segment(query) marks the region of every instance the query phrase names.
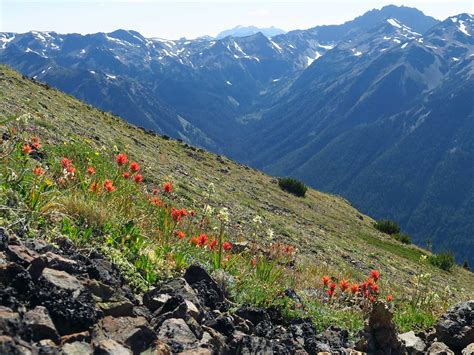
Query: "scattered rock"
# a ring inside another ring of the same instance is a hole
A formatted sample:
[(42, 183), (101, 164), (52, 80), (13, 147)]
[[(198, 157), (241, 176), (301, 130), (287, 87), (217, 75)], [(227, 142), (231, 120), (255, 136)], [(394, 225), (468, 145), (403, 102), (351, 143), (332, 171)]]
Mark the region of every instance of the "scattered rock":
[(45, 339), (49, 339), (55, 342), (56, 344), (59, 343), (59, 335), (48, 312), (46, 308), (42, 306), (38, 306), (33, 309), (29, 311), (25, 314), (23, 319), (25, 323), (31, 330), (33, 334), (33, 341), (39, 341)]
[(197, 345), (197, 339), (194, 334), (183, 319), (172, 318), (164, 321), (159, 330), (158, 338), (168, 344), (171, 348), (173, 352), (182, 352), (183, 350), (194, 349)]
[(156, 334), (151, 330), (146, 319), (142, 317), (120, 317), (116, 318), (109, 316), (105, 316), (94, 328), (92, 336), (95, 342), (106, 339), (113, 339), (131, 348), (133, 352), (141, 352), (149, 348), (156, 338)]
[(79, 341), (75, 341), (75, 342), (65, 344), (62, 348), (62, 353), (65, 355), (89, 355), (93, 354), (94, 351), (93, 347), (89, 344), (84, 342)]
[(467, 346), (467, 347), (462, 350), (462, 355), (470, 355), (474, 354), (474, 343), (472, 343)]
[(369, 318), (362, 335), (362, 339), (357, 345), (357, 349), (369, 353), (385, 353), (389, 354), (401, 352), (401, 344), (397, 337), (396, 327), (393, 321), (393, 315), (387, 306), (387, 305), (382, 302), (376, 302), (372, 304), (372, 309), (369, 315)]
[(76, 296), (84, 289), (82, 285), (78, 279), (64, 271), (57, 270), (48, 268), (45, 268), (42, 272), (41, 276), (52, 286), (59, 288), (64, 290), (73, 291)]
[(15, 262), (23, 266), (28, 266), (38, 255), (37, 253), (27, 248), (22, 245), (9, 245), (6, 249), (6, 253), (10, 260)]
[(184, 278), (194, 290), (197, 294), (201, 304), (211, 309), (217, 309), (225, 312), (228, 308), (228, 305), (225, 301), (224, 293), (218, 285), (203, 268), (197, 265), (191, 265), (185, 272)]
[(406, 352), (410, 355), (422, 355), (426, 347), (426, 345), (421, 338), (417, 337), (413, 331), (410, 331), (405, 333), (401, 334), (398, 335), (398, 339), (404, 344)]
[(443, 342), (451, 348), (460, 351), (468, 345), (474, 342), (474, 300), (459, 303), (452, 307), (441, 317), (436, 325), (436, 335), (439, 341)]
[(127, 300), (116, 302), (106, 302), (96, 303), (105, 316), (123, 317), (132, 316), (134, 315), (133, 310), (133, 304)]
[(104, 339), (94, 343), (95, 350), (94, 353), (96, 355), (131, 355), (132, 351), (116, 341), (112, 339)]
[(76, 342), (85, 342), (89, 343), (91, 339), (91, 335), (88, 331), (84, 331), (84, 332), (75, 333), (67, 335), (61, 337), (61, 344), (71, 343)]
[(455, 354), (452, 350), (451, 351), (447, 345), (441, 342), (433, 342), (427, 351), (428, 354), (433, 355), (453, 355)]

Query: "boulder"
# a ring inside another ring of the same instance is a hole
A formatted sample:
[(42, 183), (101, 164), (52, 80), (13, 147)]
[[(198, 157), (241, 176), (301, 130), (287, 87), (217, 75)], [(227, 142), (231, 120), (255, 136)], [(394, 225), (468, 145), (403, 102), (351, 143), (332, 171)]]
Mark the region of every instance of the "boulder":
[(107, 301), (111, 299), (115, 294), (116, 291), (111, 287), (99, 281), (92, 279), (87, 279), (83, 281), (82, 282), (83, 286), (96, 298), (101, 301)]
[(92, 336), (94, 342), (109, 339), (113, 339), (118, 342), (129, 347), (134, 352), (141, 352), (149, 348), (156, 338), (156, 334), (151, 330), (146, 319), (142, 317), (119, 317), (115, 318), (110, 316), (106, 316), (95, 325)]
[(255, 326), (261, 322), (266, 321), (270, 321), (270, 318), (268, 314), (264, 309), (255, 307), (247, 306), (243, 306), (238, 309), (237, 309), (235, 313), (240, 317), (244, 319), (248, 320)]
[(432, 345), (428, 348), (427, 353), (430, 355), (453, 355), (455, 354), (452, 350), (451, 351), (447, 345), (441, 342), (435, 342), (431, 344)]
[(420, 337), (416, 336), (414, 332), (410, 331), (402, 334), (398, 334), (398, 338), (404, 345), (406, 352), (410, 355), (419, 355), (423, 354), (426, 347), (426, 345)]
[(150, 348), (141, 353), (140, 355), (170, 355), (172, 354), (171, 349), (167, 344), (162, 341), (157, 339), (150, 347)]
[(107, 316), (120, 317), (125, 316), (125, 317), (129, 316), (133, 316), (133, 304), (127, 300), (116, 302), (101, 302), (96, 304), (106, 317)]
[(444, 342), (447, 345), (454, 350), (460, 351), (468, 345), (474, 342), (474, 300), (459, 303), (450, 308), (438, 321), (436, 325), (436, 334), (438, 341)]
[(4, 335), (0, 335), (0, 354), (24, 355), (37, 354), (40, 352), (35, 346), (24, 341), (20, 339)]
[(393, 314), (385, 303), (381, 302), (374, 302), (363, 332), (362, 333), (362, 338), (357, 345), (356, 349), (362, 351), (369, 353), (384, 353), (393, 354), (400, 353), (402, 348), (401, 343), (397, 337), (396, 327), (393, 321)]
[(84, 288), (80, 281), (75, 277), (64, 271), (57, 270), (48, 268), (45, 268), (42, 272), (41, 276), (52, 286), (63, 290), (72, 291), (74, 295), (78, 295)]
[(70, 343), (66, 343), (62, 348), (62, 354), (65, 355), (92, 355), (94, 351), (93, 347), (89, 344), (84, 342), (78, 341), (77, 341)]
[(25, 267), (29, 265), (35, 258), (39, 256), (39, 254), (29, 249), (22, 245), (8, 245), (5, 251), (9, 259)]
[(211, 309), (217, 309), (221, 311), (226, 311), (228, 308), (224, 293), (215, 281), (211, 277), (204, 268), (198, 265), (191, 265), (186, 271), (183, 277), (196, 293), (199, 299), (201, 305), (203, 305)]
[(38, 306), (33, 309), (27, 312), (24, 316), (23, 320), (25, 323), (31, 330), (33, 334), (33, 341), (39, 341), (45, 339), (49, 339), (55, 342), (56, 344), (59, 343), (59, 335), (48, 312), (46, 308), (42, 306)]
[(112, 339), (103, 339), (97, 342), (94, 342), (94, 355), (131, 355), (133, 354), (131, 350), (116, 341)]
[(192, 349), (197, 347), (198, 341), (194, 334), (184, 320), (179, 318), (172, 318), (164, 321), (159, 329), (158, 338), (168, 344), (171, 348), (173, 352), (181, 352), (185, 350)]
[(474, 343), (472, 343), (467, 346), (467, 347), (462, 350), (462, 355), (470, 355), (474, 354)]

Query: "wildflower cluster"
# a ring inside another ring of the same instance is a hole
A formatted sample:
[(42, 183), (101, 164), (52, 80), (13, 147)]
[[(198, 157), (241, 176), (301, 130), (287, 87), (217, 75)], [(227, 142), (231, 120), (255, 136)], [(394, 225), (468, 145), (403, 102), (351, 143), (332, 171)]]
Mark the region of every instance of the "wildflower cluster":
[[(341, 279), (338, 284), (329, 275), (325, 275), (321, 278), (322, 282), (323, 290), (329, 300), (333, 300), (337, 294), (341, 298), (352, 297), (353, 302), (362, 304), (368, 302), (372, 303), (378, 299), (380, 295), (380, 288), (378, 282), (380, 278), (380, 272), (376, 270), (372, 270), (368, 278), (364, 281), (360, 283), (351, 283), (349, 280)], [(388, 302), (393, 302), (393, 295), (387, 295), (386, 300)]]

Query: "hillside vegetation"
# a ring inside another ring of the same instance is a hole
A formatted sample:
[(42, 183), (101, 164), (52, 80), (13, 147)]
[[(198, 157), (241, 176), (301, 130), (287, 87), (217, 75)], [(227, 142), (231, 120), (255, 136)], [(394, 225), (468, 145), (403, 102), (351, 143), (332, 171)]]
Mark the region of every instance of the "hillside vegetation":
[[(56, 234), (66, 235), (83, 248), (98, 247), (115, 261), (124, 261), (129, 267), (131, 281), (139, 290), (177, 273), (191, 262), (200, 262), (215, 270), (224, 269), (231, 280), (228, 284), (237, 301), (269, 305), (276, 303), (287, 305), (282, 291), (291, 287), (310, 303), (307, 310), (320, 327), (337, 322), (353, 330), (360, 329), (363, 306), (348, 296), (345, 279), (357, 284), (376, 271), (377, 295), (384, 298), (392, 294), (398, 325), (403, 329), (428, 327), (451, 303), (469, 298), (474, 292), (474, 275), (457, 266), (448, 273), (428, 263), (430, 253), (417, 247), (403, 244), (375, 229), (371, 218), (360, 213), (342, 198), (308, 189), (304, 198), (281, 191), (277, 179), (224, 158), (130, 125), (119, 118), (100, 111), (58, 91), (32, 81), (1, 65), (0, 70), (0, 122), (5, 123), (2, 127), (1, 224), (11, 228), (23, 228), (27, 236), (46, 234), (53, 241)], [(131, 161), (136, 161), (140, 169), (128, 180), (121, 178)], [(60, 175), (72, 167), (76, 170), (74, 180), (62, 182)], [(339, 282), (336, 303), (326, 286)], [(39, 138), (41, 147), (25, 154), (24, 145), (34, 144)], [(119, 152), (127, 155), (128, 164), (116, 165)], [(183, 208), (188, 212), (181, 225), (177, 215)], [(220, 240), (221, 249), (209, 247), (211, 240)], [(194, 211), (199, 224), (189, 218), (190, 210)], [(356, 307), (350, 313), (343, 309), (355, 303)], [(99, 183), (101, 193), (93, 189), (93, 182)], [(330, 278), (323, 285), (321, 278), (327, 274)], [(207, 239), (196, 240), (204, 231)], [(288, 307), (289, 312), (298, 312), (297, 307)], [(17, 118), (5, 124), (6, 117)], [(93, 173), (86, 173), (89, 167), (95, 168)], [(14, 199), (22, 201), (12, 207)], [(73, 160), (69, 165), (63, 158)], [(224, 241), (231, 243), (225, 248)]]

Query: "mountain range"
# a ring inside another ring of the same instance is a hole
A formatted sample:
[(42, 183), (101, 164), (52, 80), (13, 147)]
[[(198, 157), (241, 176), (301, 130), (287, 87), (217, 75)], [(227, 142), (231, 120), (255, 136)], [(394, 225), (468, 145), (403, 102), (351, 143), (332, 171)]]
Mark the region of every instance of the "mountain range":
[(268, 37), (271, 37), (285, 33), (285, 31), (279, 28), (273, 26), (268, 28), (261, 28), (254, 26), (237, 26), (229, 30), (225, 30), (217, 34), (216, 39), (220, 39), (224, 38), (228, 36), (237, 37), (244, 37), (256, 34), (260, 32), (261, 33)]
[(135, 124), (236, 159), (275, 175), (294, 176), (319, 189), (346, 197), (359, 209), (373, 216), (396, 219), (419, 245), (429, 240), (436, 250), (447, 249), (454, 250), (459, 260), (467, 259), (473, 264), (474, 202), (474, 114), (473, 100), (474, 18), (469, 14), (460, 14), (441, 22), (413, 8), (388, 6), (374, 10), (341, 25), (318, 26), (268, 37), (260, 32), (242, 37), (236, 34), (214, 39), (209, 38), (170, 40), (143, 37), (139, 32), (128, 30), (86, 35), (31, 31), (23, 34), (0, 32), (0, 61), (39, 81), (45, 82), (106, 111), (110, 111)]

